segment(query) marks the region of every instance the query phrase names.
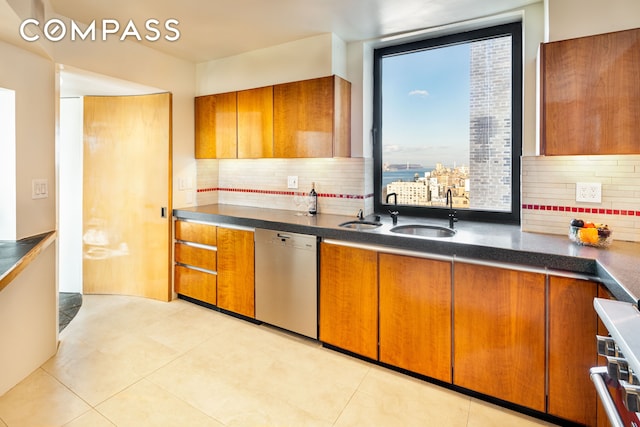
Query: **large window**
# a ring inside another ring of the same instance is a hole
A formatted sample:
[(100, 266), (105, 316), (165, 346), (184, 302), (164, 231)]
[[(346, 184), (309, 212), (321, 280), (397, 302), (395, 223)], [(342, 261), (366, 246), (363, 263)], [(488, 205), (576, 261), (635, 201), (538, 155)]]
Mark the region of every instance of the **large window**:
[(406, 214), (437, 217), (447, 217), (446, 194), (451, 189), (453, 205), (461, 219), (469, 219), (518, 223), (520, 218), (520, 164), (522, 129), (522, 62), (521, 23), (514, 23), (377, 49), (374, 54), (374, 190), (376, 211), (383, 212), (392, 208)]

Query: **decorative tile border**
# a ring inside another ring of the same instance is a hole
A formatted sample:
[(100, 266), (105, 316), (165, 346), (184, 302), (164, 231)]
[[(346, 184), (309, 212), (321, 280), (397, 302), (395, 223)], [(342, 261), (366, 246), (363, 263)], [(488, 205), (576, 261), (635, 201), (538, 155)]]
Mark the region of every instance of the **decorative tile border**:
[[(222, 192), (243, 193), (262, 194), (286, 196), (304, 196), (309, 193), (303, 192), (272, 190), (247, 189), (216, 187), (211, 187), (209, 188), (196, 189), (198, 193), (216, 192), (214, 191)], [(366, 199), (374, 197), (373, 193), (364, 195), (343, 194), (327, 193), (318, 193), (318, 197), (327, 198), (352, 199)]]
[(586, 213), (604, 215), (635, 216), (640, 218), (640, 211), (615, 209), (593, 208), (562, 206), (546, 205), (526, 204), (522, 204), (522, 210), (547, 211), (579, 213)]

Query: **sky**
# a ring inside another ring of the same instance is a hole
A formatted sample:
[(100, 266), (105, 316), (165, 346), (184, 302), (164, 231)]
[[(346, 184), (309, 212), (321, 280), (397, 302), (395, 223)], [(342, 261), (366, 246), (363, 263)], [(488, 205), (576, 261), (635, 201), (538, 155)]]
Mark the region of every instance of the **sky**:
[(434, 166), (438, 162), (452, 167), (455, 163), (459, 166), (469, 164), (469, 44), (464, 44), (409, 54), (390, 56), (383, 59), (383, 83), (382, 87), (383, 105), (382, 132), (383, 154), (383, 163), (419, 163), (426, 167)]

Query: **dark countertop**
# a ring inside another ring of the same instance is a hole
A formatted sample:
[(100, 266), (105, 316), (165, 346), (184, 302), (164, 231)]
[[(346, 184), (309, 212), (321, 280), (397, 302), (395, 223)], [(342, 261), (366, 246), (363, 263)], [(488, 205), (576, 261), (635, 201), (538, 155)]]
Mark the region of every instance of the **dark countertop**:
[[(300, 215), (293, 211), (214, 204), (174, 210), (173, 215), (179, 218), (258, 228), (274, 229), (290, 232), (316, 235), (326, 239), (335, 239), (364, 244), (385, 246), (408, 250), (490, 262), (522, 265), (583, 275), (603, 283), (618, 300), (637, 303), (640, 296), (640, 243), (618, 241), (614, 240), (610, 247), (605, 249), (577, 245), (569, 240), (567, 236), (522, 232), (520, 226), (462, 221), (455, 224), (456, 233), (453, 237), (439, 238), (428, 238), (400, 235), (389, 231), (392, 225), (388, 215), (382, 216), (382, 226), (371, 230), (362, 231), (340, 227), (343, 222), (355, 220), (355, 216), (320, 214), (314, 216)], [(448, 226), (447, 220), (428, 219), (400, 216), (397, 225), (414, 224), (429, 224)]]
[(28, 255), (34, 257), (52, 241), (55, 236), (55, 232), (49, 232), (15, 241), (10, 241), (0, 240), (0, 290), (2, 290), (20, 271), (26, 267), (30, 259)]

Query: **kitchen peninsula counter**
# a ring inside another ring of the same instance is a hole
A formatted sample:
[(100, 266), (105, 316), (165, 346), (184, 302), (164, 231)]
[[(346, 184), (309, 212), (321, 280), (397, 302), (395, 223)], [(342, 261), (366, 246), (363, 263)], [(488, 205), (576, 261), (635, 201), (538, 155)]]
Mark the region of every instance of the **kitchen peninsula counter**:
[(29, 262), (35, 258), (55, 240), (55, 231), (45, 233), (15, 241), (0, 241), (0, 291), (6, 287), (18, 274), (28, 266)]
[[(597, 248), (577, 245), (569, 240), (567, 236), (524, 232), (516, 225), (511, 225), (462, 221), (455, 224), (456, 233), (453, 237), (433, 238), (402, 235), (389, 231), (393, 226), (388, 216), (382, 216), (382, 226), (363, 231), (339, 227), (342, 222), (356, 220), (355, 216), (320, 214), (312, 216), (300, 214), (294, 211), (216, 204), (176, 209), (172, 213), (177, 218), (233, 225), (280, 230), (286, 232), (310, 234), (326, 239), (335, 239), (359, 244), (374, 245), (454, 257), (454, 260), (472, 260), (493, 263), (527, 266), (549, 270), (554, 273), (566, 273), (578, 275), (602, 282), (617, 300), (637, 303), (640, 298), (640, 243), (619, 241), (614, 240), (609, 248)], [(446, 220), (399, 216), (398, 225), (415, 224), (448, 225)]]

